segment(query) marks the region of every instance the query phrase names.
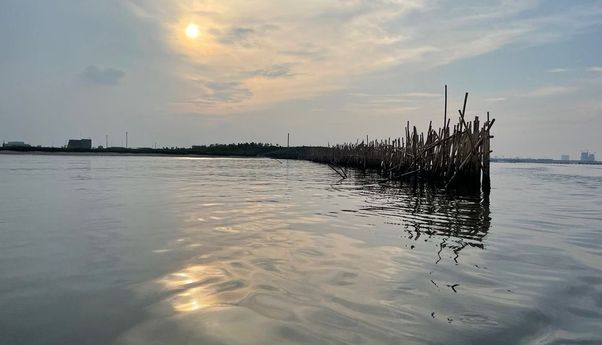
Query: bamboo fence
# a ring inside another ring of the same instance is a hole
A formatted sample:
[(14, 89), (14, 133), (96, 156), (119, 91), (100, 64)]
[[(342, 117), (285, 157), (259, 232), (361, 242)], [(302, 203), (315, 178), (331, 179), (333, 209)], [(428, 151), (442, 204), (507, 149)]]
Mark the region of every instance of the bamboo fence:
[(455, 125), (451, 126), (451, 120), (447, 118), (447, 86), (445, 86), (445, 97), (444, 127), (436, 129), (432, 127), (432, 120), (426, 133), (418, 133), (417, 128), (406, 123), (404, 137), (384, 140), (365, 140), (327, 147), (309, 147), (300, 158), (322, 163), (326, 163), (342, 177), (347, 178), (345, 167), (379, 170), (385, 177), (392, 179), (417, 178), (422, 180), (440, 183), (447, 188), (454, 186), (471, 187), (480, 186), (487, 193), (490, 189), (490, 142), (491, 136), (490, 131), (496, 119), (490, 119), (488, 111), (484, 123), (476, 115), (472, 121), (467, 122), (465, 118), (468, 93), (465, 94), (463, 106), (459, 113), (459, 120)]

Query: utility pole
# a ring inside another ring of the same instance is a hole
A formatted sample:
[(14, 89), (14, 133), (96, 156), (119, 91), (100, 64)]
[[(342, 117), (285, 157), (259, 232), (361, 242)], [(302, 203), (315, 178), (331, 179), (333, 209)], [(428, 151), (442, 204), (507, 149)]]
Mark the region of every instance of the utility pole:
[(125, 141), (125, 147), (127, 150), (128, 146), (128, 133), (126, 130)]
[(287, 133), (287, 149), (290, 145), (290, 133)]

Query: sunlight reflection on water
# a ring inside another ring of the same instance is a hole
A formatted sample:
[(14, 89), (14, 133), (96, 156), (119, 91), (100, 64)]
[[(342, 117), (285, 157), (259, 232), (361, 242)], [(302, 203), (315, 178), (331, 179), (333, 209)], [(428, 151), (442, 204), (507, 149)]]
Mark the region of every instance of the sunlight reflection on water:
[(73, 343), (85, 338), (92, 344), (264, 344), (268, 343), (341, 344), (429, 344), (510, 343), (593, 343), (601, 341), (596, 327), (602, 319), (602, 267), (601, 201), (602, 169), (595, 167), (495, 164), (491, 200), (475, 195), (452, 195), (417, 186), (384, 184), (373, 176), (354, 176), (342, 182), (328, 167), (307, 162), (288, 161), (281, 165), (265, 159), (186, 159), (162, 157), (98, 157), (0, 156), (0, 186), (5, 195), (0, 201), (0, 306), (2, 310), (0, 343), (52, 344)]

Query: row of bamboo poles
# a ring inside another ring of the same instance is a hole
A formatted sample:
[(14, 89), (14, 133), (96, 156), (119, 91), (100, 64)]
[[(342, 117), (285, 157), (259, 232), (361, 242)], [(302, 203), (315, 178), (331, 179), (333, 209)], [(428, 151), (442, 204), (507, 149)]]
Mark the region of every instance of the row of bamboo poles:
[(417, 128), (407, 121), (404, 136), (395, 139), (379, 140), (365, 140), (327, 147), (314, 147), (305, 152), (303, 159), (329, 164), (342, 178), (347, 177), (344, 167), (378, 170), (390, 179), (416, 178), (443, 184), (447, 189), (451, 186), (481, 187), (487, 193), (490, 189), (490, 146), (490, 131), (496, 119), (490, 119), (488, 111), (484, 123), (476, 115), (472, 121), (467, 122), (465, 117), (468, 93), (465, 94), (463, 106), (459, 113), (459, 120), (455, 125), (451, 126), (451, 120), (447, 118), (447, 86), (445, 86), (445, 98), (444, 127), (436, 129), (432, 127), (432, 120), (426, 133), (418, 133)]

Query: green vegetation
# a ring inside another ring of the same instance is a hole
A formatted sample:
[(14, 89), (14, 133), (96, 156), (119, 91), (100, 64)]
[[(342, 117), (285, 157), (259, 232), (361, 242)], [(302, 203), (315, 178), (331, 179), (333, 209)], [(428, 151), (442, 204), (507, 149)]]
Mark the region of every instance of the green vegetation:
[(306, 149), (303, 147), (294, 147), (288, 148), (276, 145), (265, 143), (252, 143), (196, 145), (189, 148), (181, 147), (174, 147), (152, 148), (145, 147), (139, 148), (110, 147), (106, 148), (78, 149), (69, 149), (65, 147), (47, 147), (39, 146), (35, 147), (31, 146), (25, 147), (0, 147), (0, 151), (29, 152), (62, 153), (96, 153), (101, 154), (105, 153), (126, 154), (154, 154), (177, 155), (197, 155), (220, 156), (230, 156), (257, 157), (261, 156), (277, 158), (299, 158)]

